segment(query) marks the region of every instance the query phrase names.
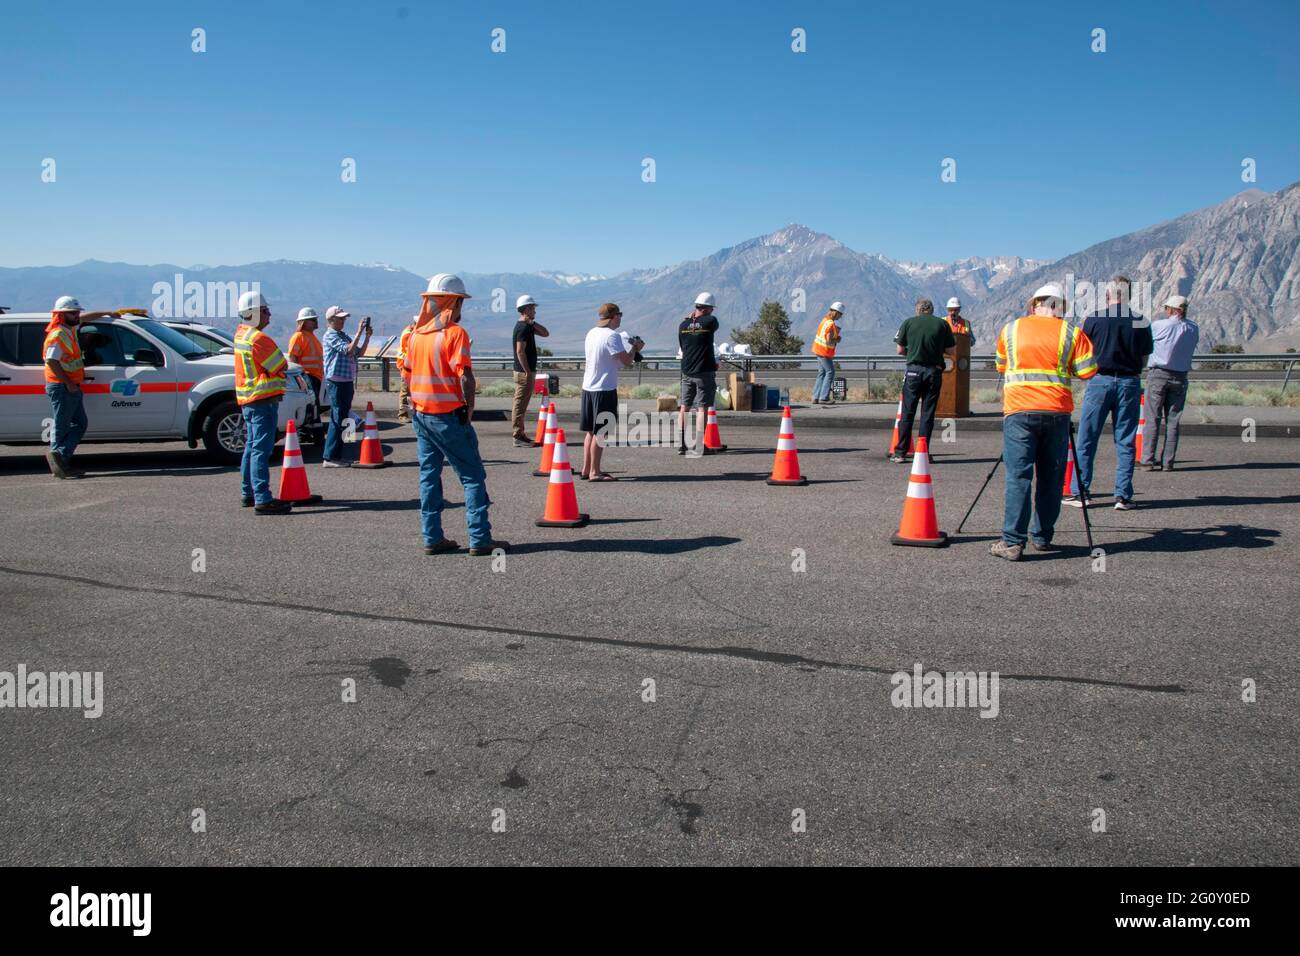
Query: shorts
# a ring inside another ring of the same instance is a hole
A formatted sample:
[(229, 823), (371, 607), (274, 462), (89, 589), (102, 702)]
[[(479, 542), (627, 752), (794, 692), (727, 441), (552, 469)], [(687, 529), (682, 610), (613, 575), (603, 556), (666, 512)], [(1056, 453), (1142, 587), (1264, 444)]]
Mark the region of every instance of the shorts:
[(582, 395), (580, 431), (594, 433), (600, 427), (609, 427), (617, 423), (618, 394), (616, 389), (593, 391), (583, 389)]
[(680, 407), (706, 408), (714, 405), (716, 393), (716, 372), (704, 372), (697, 376), (689, 376), (683, 375), (681, 382), (681, 388)]

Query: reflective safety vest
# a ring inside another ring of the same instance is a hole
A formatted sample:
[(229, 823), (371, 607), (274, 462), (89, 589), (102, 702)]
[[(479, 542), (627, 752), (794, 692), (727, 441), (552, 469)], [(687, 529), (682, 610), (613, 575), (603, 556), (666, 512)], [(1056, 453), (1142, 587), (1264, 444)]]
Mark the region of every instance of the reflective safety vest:
[(970, 334), (970, 327), (968, 322), (963, 317), (959, 316), (954, 320), (952, 317), (948, 317), (948, 322), (953, 332), (956, 333)]
[(413, 323), (402, 330), (400, 337), (397, 364), (400, 373), (403, 379), (409, 382), (410, 374), (406, 366), (405, 360), (409, 349), (409, 344), (411, 336), (415, 328), (415, 324)]
[(309, 374), (319, 379), (323, 376), (323, 350), (320, 342), (312, 332), (304, 330), (298, 330), (292, 335), (288, 344), (288, 350), (289, 358), (298, 364)]
[(251, 326), (241, 324), (235, 331), (235, 373), (237, 402), (241, 406), (260, 401), (281, 397), (285, 390), (286, 359), (271, 337)]
[(839, 330), (833, 318), (828, 315), (821, 320), (816, 333), (812, 350), (813, 354), (825, 357), (834, 357), (839, 337)]
[[(45, 329), (46, 333), (42, 353), (45, 360), (56, 359), (73, 383), (81, 384), (84, 379), (84, 362), (78, 339), (75, 330), (60, 322), (51, 322)], [(63, 381), (45, 364), (44, 371), (44, 378), (47, 383), (59, 383)]]
[(1005, 325), (998, 336), (996, 367), (1003, 376), (1004, 415), (1025, 412), (1069, 413), (1073, 411), (1071, 376), (1086, 380), (1097, 374), (1098, 368), (1090, 339), (1079, 326), (1070, 321), (1052, 316), (1024, 316)]
[(413, 331), (404, 362), (409, 374), (410, 401), (416, 410), (426, 414), (443, 414), (455, 411), (465, 404), (462, 390), (461, 373), (471, 366), (469, 335), (458, 325), (454, 324), (438, 330), (430, 323)]

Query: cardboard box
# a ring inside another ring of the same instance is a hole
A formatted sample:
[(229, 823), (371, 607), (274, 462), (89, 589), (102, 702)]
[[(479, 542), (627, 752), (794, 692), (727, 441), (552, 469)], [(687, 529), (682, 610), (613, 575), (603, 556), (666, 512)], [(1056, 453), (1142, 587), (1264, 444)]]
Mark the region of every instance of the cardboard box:
[(733, 372), (728, 375), (728, 389), (732, 399), (732, 409), (739, 411), (751, 410), (751, 390), (748, 383), (753, 381), (754, 373), (749, 373), (745, 377)]

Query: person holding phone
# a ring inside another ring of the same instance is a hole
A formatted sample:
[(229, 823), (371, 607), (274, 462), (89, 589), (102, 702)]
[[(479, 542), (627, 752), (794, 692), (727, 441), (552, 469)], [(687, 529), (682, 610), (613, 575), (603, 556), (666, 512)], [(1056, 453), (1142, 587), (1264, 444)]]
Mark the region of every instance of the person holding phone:
[(357, 335), (353, 338), (343, 331), (346, 320), (351, 315), (338, 305), (327, 308), (325, 318), (329, 328), (323, 339), (325, 384), (331, 409), (329, 426), (326, 437), (322, 466), (326, 468), (350, 467), (351, 462), (344, 459), (342, 435), (345, 420), (350, 416), (357, 372), (357, 356), (365, 352), (371, 338), (371, 324), (368, 316), (362, 319)]

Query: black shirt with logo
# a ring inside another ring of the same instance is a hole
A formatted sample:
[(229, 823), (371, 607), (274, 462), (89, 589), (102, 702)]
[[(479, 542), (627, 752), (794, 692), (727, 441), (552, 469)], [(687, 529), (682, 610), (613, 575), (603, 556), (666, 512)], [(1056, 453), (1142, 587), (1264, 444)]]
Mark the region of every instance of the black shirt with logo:
[(514, 363), (514, 371), (522, 373), (528, 371), (535, 372), (537, 368), (537, 348), (535, 338), (535, 329), (532, 323), (520, 320), (514, 327), (512, 338), (512, 346), (517, 346), (518, 342), (524, 341), (524, 349), (529, 365), (528, 370), (521, 366), (518, 360), (517, 350), (511, 349), (515, 356)]
[(717, 371), (718, 367), (714, 351), (714, 336), (719, 327), (718, 319), (712, 315), (702, 318), (687, 317), (679, 324), (679, 346), (682, 352), (681, 371), (684, 376), (696, 377)]

